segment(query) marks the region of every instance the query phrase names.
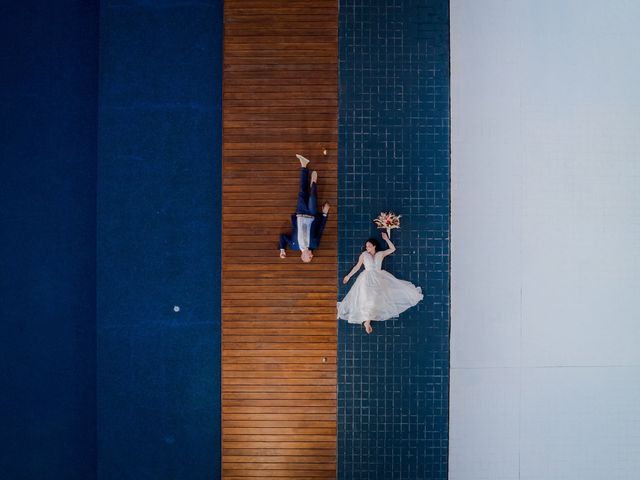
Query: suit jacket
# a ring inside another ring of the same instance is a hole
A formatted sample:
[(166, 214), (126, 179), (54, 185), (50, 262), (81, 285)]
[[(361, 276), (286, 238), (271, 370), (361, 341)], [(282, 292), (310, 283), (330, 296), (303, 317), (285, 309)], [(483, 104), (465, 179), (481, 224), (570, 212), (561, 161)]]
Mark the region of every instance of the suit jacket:
[[(309, 249), (313, 250), (319, 247), (319, 243), (328, 217), (320, 213), (314, 217), (314, 219), (311, 225), (310, 234)], [(297, 216), (292, 214), (291, 218), (292, 230), (291, 235), (281, 234), (279, 244), (279, 248), (282, 249), (288, 248), (294, 250), (300, 250), (300, 247), (298, 243), (298, 237)]]

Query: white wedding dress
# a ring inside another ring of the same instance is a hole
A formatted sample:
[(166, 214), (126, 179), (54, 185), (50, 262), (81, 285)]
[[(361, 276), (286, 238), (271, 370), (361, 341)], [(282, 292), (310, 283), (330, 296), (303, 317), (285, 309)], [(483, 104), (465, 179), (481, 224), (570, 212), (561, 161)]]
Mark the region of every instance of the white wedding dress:
[(415, 286), (410, 282), (398, 279), (388, 272), (382, 269), (383, 252), (376, 252), (374, 257), (365, 251), (364, 256), (364, 272), (360, 273), (354, 284), (344, 298), (342, 302), (338, 302), (338, 318), (346, 320), (350, 323), (361, 324), (368, 320), (381, 321), (397, 317), (404, 311), (420, 302), (423, 298), (421, 288)]

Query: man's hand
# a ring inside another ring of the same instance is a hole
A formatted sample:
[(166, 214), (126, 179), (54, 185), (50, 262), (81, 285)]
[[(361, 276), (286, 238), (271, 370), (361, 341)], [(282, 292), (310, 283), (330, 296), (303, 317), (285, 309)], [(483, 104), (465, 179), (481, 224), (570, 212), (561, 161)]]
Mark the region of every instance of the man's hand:
[(328, 214), (328, 213), (330, 209), (330, 204), (327, 202), (326, 202), (323, 204), (322, 211), (324, 215)]
[(281, 259), (287, 258), (286, 257), (286, 251), (284, 249), (280, 249), (280, 253), (279, 255)]

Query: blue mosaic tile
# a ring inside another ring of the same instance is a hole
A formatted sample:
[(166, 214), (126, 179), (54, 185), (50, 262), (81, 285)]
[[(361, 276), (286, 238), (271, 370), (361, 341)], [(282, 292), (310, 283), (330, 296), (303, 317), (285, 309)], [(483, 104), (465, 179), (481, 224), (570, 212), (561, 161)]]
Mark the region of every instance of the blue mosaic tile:
[[(422, 287), (425, 298), (421, 303), (395, 320), (374, 324), (374, 334), (367, 336), (361, 327), (340, 321), (338, 331), (338, 479), (428, 480), (447, 479), (448, 433), (449, 305), (449, 222), (450, 202), (449, 139), (449, 1), (405, 0), (341, 0), (340, 6), (339, 239), (339, 260), (340, 278), (352, 268), (367, 237), (378, 234), (371, 220), (381, 211), (391, 210), (402, 215), (402, 227), (391, 234), (399, 251), (386, 259), (384, 267), (395, 275)], [(340, 299), (349, 287), (340, 286)]]

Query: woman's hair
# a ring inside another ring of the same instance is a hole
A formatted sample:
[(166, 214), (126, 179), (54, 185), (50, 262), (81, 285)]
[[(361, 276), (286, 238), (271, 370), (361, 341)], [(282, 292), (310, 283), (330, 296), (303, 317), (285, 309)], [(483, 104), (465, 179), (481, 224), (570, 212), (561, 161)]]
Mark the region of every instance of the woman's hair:
[(370, 243), (375, 247), (376, 251), (379, 251), (380, 245), (379, 241), (377, 239), (373, 238), (370, 238), (366, 240), (363, 246), (362, 251), (365, 251), (367, 242), (368, 243)]

